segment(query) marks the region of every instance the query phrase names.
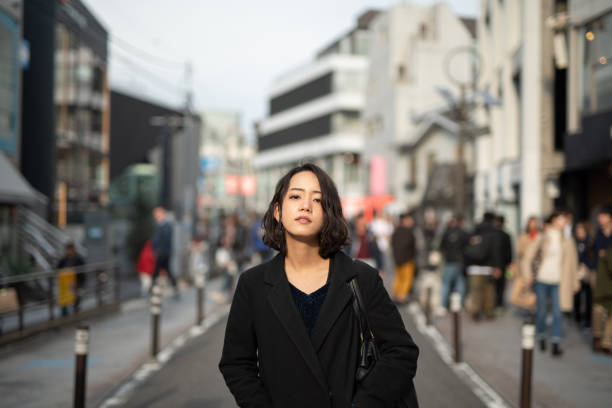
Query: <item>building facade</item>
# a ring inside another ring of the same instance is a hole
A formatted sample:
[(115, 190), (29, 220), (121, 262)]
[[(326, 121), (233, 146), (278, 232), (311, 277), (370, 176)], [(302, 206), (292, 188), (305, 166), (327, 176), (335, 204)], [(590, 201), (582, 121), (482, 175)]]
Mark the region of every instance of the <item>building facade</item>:
[(28, 68), (24, 70), (22, 157), (22, 171), (31, 184), (49, 198), (50, 218), (61, 225), (83, 222), (85, 213), (102, 209), (106, 204), (109, 179), (110, 121), (110, 95), (107, 80), (108, 35), (105, 29), (79, 0), (51, 1), (32, 0), (24, 3), (24, 37), (28, 41), (32, 57)]
[[(473, 20), (458, 18), (443, 2), (429, 7), (408, 3), (400, 3), (379, 14), (372, 23), (366, 98), (363, 115), (366, 136), (361, 170), (369, 180), (364, 193), (368, 195), (391, 195), (399, 211), (421, 205), (431, 171), (436, 164), (456, 162), (456, 124), (448, 117), (449, 101), (443, 96), (443, 92), (458, 94), (457, 89), (449, 77), (447, 57), (452, 50), (474, 46)], [(471, 164), (469, 151), (465, 158)]]
[(491, 209), (505, 215), (510, 231), (517, 233), (529, 216), (545, 216), (559, 204), (561, 197), (559, 183), (564, 167), (564, 136), (567, 130), (566, 114), (567, 108), (567, 59), (556, 44), (555, 32), (551, 24), (551, 17), (566, 10), (567, 2), (550, 0), (506, 2), (483, 0), (481, 4), (481, 13), (478, 23), (478, 43), (483, 65), (479, 86), (489, 91), (500, 103), (486, 109), (486, 119), (490, 127), (490, 133), (477, 140), (477, 171), (475, 183), (475, 199), (477, 215)]
[(273, 83), (269, 91), (269, 116), (257, 124), (256, 129), (258, 147), (254, 160), (258, 181), (256, 201), (256, 208), (261, 211), (265, 210), (277, 181), (283, 173), (303, 160), (313, 161), (326, 170), (333, 177), (342, 198), (358, 197), (363, 194), (362, 184), (363, 180), (359, 165), (365, 147), (365, 136), (362, 124), (362, 113), (366, 103), (365, 98), (368, 65), (369, 27), (378, 11), (368, 11), (359, 17), (355, 28), (332, 43), (320, 52), (313, 61), (282, 76)]
[(568, 88), (567, 130), (564, 149), (566, 166), (561, 179), (561, 189), (565, 204), (574, 211), (579, 219), (587, 219), (593, 216), (599, 206), (612, 203), (612, 6), (609, 1), (599, 0), (570, 1), (568, 13), (557, 15), (556, 34), (567, 41), (569, 60), (567, 84)]

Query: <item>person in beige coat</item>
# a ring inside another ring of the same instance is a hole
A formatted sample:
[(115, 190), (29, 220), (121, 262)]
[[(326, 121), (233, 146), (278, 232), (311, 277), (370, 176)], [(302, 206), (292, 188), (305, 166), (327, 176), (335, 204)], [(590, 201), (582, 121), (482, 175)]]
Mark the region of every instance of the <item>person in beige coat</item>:
[(566, 217), (560, 212), (555, 211), (547, 220), (544, 233), (539, 235), (529, 246), (526, 251), (521, 263), (521, 272), (526, 282), (533, 282), (537, 298), (536, 313), (536, 334), (542, 351), (546, 350), (546, 320), (548, 299), (550, 299), (553, 318), (551, 334), (552, 350), (552, 356), (559, 357), (563, 353), (560, 345), (562, 338), (562, 312), (571, 311), (573, 307), (573, 297), (579, 288), (577, 250), (573, 238), (564, 236), (563, 230), (567, 222)]

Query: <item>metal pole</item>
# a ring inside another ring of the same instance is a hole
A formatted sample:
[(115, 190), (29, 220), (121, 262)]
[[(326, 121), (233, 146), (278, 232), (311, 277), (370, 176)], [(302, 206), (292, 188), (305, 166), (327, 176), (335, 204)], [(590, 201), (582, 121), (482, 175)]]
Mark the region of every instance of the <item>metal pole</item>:
[(75, 354), (76, 358), (75, 373), (74, 404), (74, 408), (85, 408), (86, 392), (86, 379), (87, 361), (89, 337), (89, 328), (85, 325), (81, 325), (76, 329), (75, 344)]
[(451, 295), (451, 309), (453, 316), (454, 340), (455, 358), (455, 362), (458, 363), (462, 361), (461, 333), (461, 321), (460, 317), (461, 305), (461, 295), (457, 292), (453, 292)]
[(426, 321), (426, 325), (428, 326), (432, 325), (432, 310), (431, 304), (432, 292), (432, 288), (430, 285), (426, 290), (426, 303), (425, 307)]
[(196, 306), (197, 310), (196, 319), (196, 325), (201, 325), (203, 321), (204, 317), (204, 280), (203, 276), (197, 275), (195, 280), (195, 284), (197, 292)]
[(154, 285), (152, 289), (151, 303), (152, 325), (151, 356), (156, 357), (159, 350), (159, 341), (160, 317), (162, 305), (161, 293), (161, 289), (158, 285)]
[(522, 333), (522, 369), (521, 378), (520, 401), (520, 408), (531, 408), (531, 390), (532, 378), (533, 356), (534, 339), (535, 331), (535, 326), (530, 323), (523, 324)]
[(456, 109), (457, 120), (459, 125), (457, 141), (456, 162), (457, 160), (456, 180), (455, 213), (458, 215), (464, 216), (465, 206), (465, 174), (464, 157), (465, 135), (465, 126), (466, 128), (465, 114), (466, 108), (465, 87), (463, 84), (460, 88), (460, 99)]

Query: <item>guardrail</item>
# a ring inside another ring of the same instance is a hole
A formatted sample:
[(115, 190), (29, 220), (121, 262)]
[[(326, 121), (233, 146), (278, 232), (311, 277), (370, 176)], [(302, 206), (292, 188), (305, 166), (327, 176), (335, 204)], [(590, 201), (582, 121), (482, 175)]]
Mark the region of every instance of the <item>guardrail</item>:
[(50, 269), (45, 271), (22, 275), (1, 277), (0, 286), (3, 295), (0, 304), (0, 345), (8, 343), (54, 327), (88, 318), (119, 307), (121, 294), (121, 285), (118, 266), (115, 262), (106, 262), (102, 263), (92, 263), (77, 267), (60, 269)]

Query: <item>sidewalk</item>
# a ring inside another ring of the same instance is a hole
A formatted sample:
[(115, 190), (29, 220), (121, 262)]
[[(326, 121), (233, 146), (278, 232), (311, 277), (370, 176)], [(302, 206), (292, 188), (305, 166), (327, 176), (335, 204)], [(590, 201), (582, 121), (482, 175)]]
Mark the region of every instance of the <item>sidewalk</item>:
[[(74, 327), (69, 326), (59, 330), (45, 333), (22, 342), (6, 346), (0, 350), (0, 407), (64, 407), (72, 405), (74, 376)], [(144, 362), (150, 359), (150, 326), (151, 316), (146, 299), (136, 299), (123, 304), (120, 312), (89, 321), (90, 340), (87, 379), (87, 406), (98, 406), (103, 399), (129, 375)], [(195, 288), (182, 289), (180, 300), (176, 301), (166, 295), (163, 305), (160, 342), (162, 348), (194, 324), (196, 312)], [(218, 305), (209, 295), (222, 284), (216, 279), (208, 285), (206, 298), (205, 313), (211, 313)]]
[[(550, 354), (550, 345), (547, 352), (540, 352), (538, 348), (534, 348), (534, 358), (532, 400), (532, 408), (566, 408), (583, 406), (592, 408), (609, 407), (612, 400), (612, 357), (592, 354), (589, 339), (582, 333), (568, 319), (564, 319), (563, 325), (565, 338), (563, 343), (564, 353), (561, 358), (553, 359)], [(515, 312), (515, 308), (509, 307), (504, 315), (494, 320), (474, 322), (466, 313), (462, 313), (461, 322), (464, 360), (492, 387), (507, 401), (515, 407), (519, 407), (519, 399), (521, 363), (521, 338), (522, 320)], [(449, 344), (453, 345), (452, 328), (452, 316), (434, 317), (434, 324)]]

